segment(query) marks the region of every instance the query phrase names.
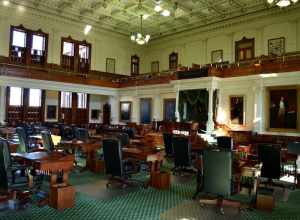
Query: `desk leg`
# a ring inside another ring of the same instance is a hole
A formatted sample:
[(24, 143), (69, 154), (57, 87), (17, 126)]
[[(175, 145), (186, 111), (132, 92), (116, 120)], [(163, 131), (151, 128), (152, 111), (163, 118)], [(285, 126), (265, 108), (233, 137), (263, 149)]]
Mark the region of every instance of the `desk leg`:
[(53, 172), (50, 176), (50, 186), (52, 186), (56, 184), (57, 184), (57, 174), (53, 174)]
[(203, 186), (202, 181), (202, 171), (203, 170), (199, 169), (197, 171), (197, 186), (195, 194), (193, 195), (193, 199), (196, 199), (198, 195), (202, 190), (202, 184)]

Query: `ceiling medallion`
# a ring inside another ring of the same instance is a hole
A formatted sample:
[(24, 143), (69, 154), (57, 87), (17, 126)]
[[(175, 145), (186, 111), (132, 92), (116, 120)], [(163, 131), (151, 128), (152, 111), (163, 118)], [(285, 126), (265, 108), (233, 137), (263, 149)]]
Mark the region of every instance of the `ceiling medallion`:
[(270, 4), (274, 4), (280, 7), (286, 7), (292, 5), (290, 4), (294, 4), (298, 2), (298, 0), (268, 0), (266, 1)]
[(140, 45), (143, 45), (149, 42), (150, 38), (150, 35), (148, 34), (144, 35), (143, 32), (142, 25), (143, 15), (140, 16), (141, 25), (140, 32), (136, 32), (132, 33), (130, 39), (134, 42)]

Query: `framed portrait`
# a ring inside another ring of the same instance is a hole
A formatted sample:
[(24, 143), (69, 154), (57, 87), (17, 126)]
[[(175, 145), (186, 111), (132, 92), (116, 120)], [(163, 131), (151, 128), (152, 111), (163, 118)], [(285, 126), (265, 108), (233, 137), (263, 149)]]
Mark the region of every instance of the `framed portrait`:
[(152, 121), (152, 98), (141, 98), (140, 101), (140, 122), (144, 124), (150, 124)]
[(91, 119), (94, 120), (98, 120), (100, 115), (100, 110), (96, 109), (92, 109), (91, 112)]
[(47, 119), (48, 119), (52, 120), (57, 118), (57, 106), (55, 105), (47, 105)]
[(131, 109), (132, 103), (127, 101), (123, 102), (120, 102), (120, 121), (129, 122), (130, 122), (131, 118)]
[(159, 61), (154, 61), (152, 62), (151, 63), (151, 72), (154, 73), (158, 73), (159, 71)]
[(298, 101), (299, 93), (299, 88), (295, 87), (272, 87), (268, 89), (267, 98), (268, 106), (267, 111), (268, 118), (267, 123), (267, 127), (270, 130), (279, 131), (283, 130), (286, 131), (291, 130), (289, 131), (294, 131), (299, 129), (299, 108), (300, 102)]
[(243, 125), (245, 124), (244, 109), (244, 96), (230, 96), (230, 120), (231, 124), (239, 125)]
[(282, 56), (285, 52), (285, 39), (284, 37), (280, 37), (280, 38), (269, 39), (268, 42), (268, 55), (271, 56)]
[(115, 73), (115, 66), (116, 60), (113, 58), (106, 58), (106, 72), (111, 73)]
[(211, 63), (219, 63), (223, 62), (223, 50), (215, 50), (211, 52)]

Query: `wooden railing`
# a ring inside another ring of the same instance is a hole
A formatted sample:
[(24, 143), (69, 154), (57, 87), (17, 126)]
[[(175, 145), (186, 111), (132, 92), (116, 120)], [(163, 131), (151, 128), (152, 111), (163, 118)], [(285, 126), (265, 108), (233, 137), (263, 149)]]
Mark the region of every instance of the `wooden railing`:
[(278, 57), (261, 57), (248, 61), (230, 64), (231, 63), (224, 63), (203, 65), (193, 69), (181, 68), (176, 71), (167, 71), (159, 73), (152, 73), (142, 74), (135, 76), (129, 76), (109, 73), (91, 70), (86, 73), (78, 73), (66, 70), (65, 68), (55, 64), (48, 64), (44, 67), (41, 67), (16, 64), (11, 64), (7, 57), (0, 57), (0, 75), (4, 75), (28, 78), (44, 80), (64, 82), (107, 87), (116, 88), (162, 84), (167, 84), (173, 80), (179, 80), (197, 78), (211, 76), (215, 76), (224, 78), (229, 77), (244, 76), (262, 74), (287, 72), (296, 71), (300, 71), (300, 52), (297, 52)]

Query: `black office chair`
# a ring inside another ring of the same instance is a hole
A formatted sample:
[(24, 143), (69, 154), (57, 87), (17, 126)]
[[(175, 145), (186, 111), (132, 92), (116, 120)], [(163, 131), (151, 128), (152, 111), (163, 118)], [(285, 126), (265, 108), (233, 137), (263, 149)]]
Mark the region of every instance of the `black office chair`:
[(167, 157), (172, 157), (173, 155), (173, 151), (172, 142), (173, 134), (171, 133), (163, 133), (163, 138), (164, 142), (165, 152)]
[(229, 150), (230, 152), (233, 148), (233, 141), (232, 137), (226, 136), (220, 136), (216, 138), (217, 140), (218, 147), (223, 149), (225, 150)]
[(16, 130), (16, 132), (18, 136), (19, 142), (19, 146), (17, 150), (17, 152), (23, 153), (28, 152), (32, 151), (31, 150), (30, 144), (26, 133), (24, 128), (22, 127), (17, 127)]
[(108, 181), (107, 186), (107, 187), (111, 186), (115, 182), (120, 183), (122, 188), (132, 185), (141, 184), (145, 187), (145, 183), (140, 181), (129, 179), (133, 173), (134, 168), (133, 164), (129, 161), (127, 160), (123, 160), (122, 155), (122, 151), (120, 141), (116, 139), (104, 139), (103, 142), (103, 150), (105, 165), (106, 174), (112, 175), (111, 176)]
[(74, 128), (74, 134), (76, 139), (83, 141), (87, 141), (89, 138), (89, 136), (88, 129), (84, 128)]
[(172, 169), (175, 175), (178, 171), (178, 173), (186, 172), (193, 173), (194, 171), (192, 168), (191, 149), (191, 145), (189, 141), (188, 137), (178, 136), (173, 136), (172, 140), (172, 144), (174, 152), (174, 168)]
[(54, 151), (55, 147), (52, 139), (50, 131), (43, 131), (41, 132), (43, 143), (44, 149), (45, 149), (50, 152)]
[(282, 187), (284, 187), (283, 185), (278, 183), (274, 183), (273, 180), (279, 180), (281, 176), (281, 147), (280, 145), (270, 144), (259, 144), (258, 147), (258, 158), (261, 163), (262, 163), (261, 174), (261, 178), (267, 179), (267, 181), (263, 182), (264, 181), (260, 181), (261, 184), (266, 183), (266, 184), (275, 185)]
[(130, 142), (129, 135), (126, 133), (117, 133), (116, 136), (119, 141), (120, 141), (121, 147), (126, 147)]
[(0, 190), (4, 192), (6, 192), (9, 190), (21, 190), (26, 189), (27, 186), (28, 188), (28, 179), (25, 171), (27, 167), (26, 166), (22, 166), (13, 161), (11, 158), (9, 145), (7, 141), (3, 139), (0, 139)]
[(62, 125), (60, 130), (61, 134), (61, 139), (67, 141), (74, 139), (75, 135), (73, 129), (71, 127)]

